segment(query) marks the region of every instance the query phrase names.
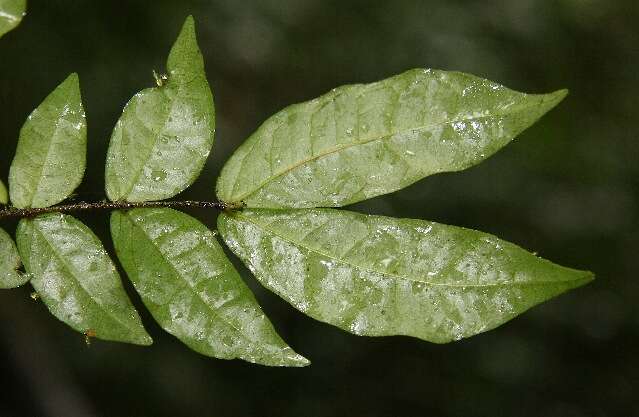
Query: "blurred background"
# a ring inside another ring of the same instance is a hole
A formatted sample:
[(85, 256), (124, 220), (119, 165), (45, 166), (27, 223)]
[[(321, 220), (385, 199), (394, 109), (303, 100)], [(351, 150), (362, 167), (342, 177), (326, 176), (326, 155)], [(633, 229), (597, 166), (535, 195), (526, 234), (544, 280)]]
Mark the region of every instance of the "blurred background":
[[(28, 14), (19, 28), (0, 39), (0, 175), (6, 179), (21, 125), (32, 110), (71, 72), (78, 71), (88, 120), (89, 147), (88, 170), (78, 198), (92, 200), (104, 199), (104, 160), (111, 131), (125, 103), (135, 92), (153, 85), (152, 69), (163, 70), (167, 53), (187, 14), (193, 14), (216, 104), (218, 125), (214, 150), (200, 179), (180, 197), (213, 200), (215, 180), (225, 159), (264, 119), (289, 104), (311, 99), (340, 84), (375, 81), (417, 66), (469, 72), (526, 92), (546, 92), (569, 87), (571, 95), (512, 144), (482, 164), (465, 172), (432, 176), (400, 192), (358, 204), (353, 210), (386, 215), (426, 219), (488, 231), (563, 265), (595, 271), (598, 280), (537, 307), (496, 330), (449, 345), (436, 345), (404, 337), (372, 338), (354, 336), (306, 317), (260, 286), (239, 263), (238, 267), (283, 338), (314, 363), (304, 369), (271, 369), (241, 362), (211, 359), (192, 352), (157, 326), (131, 291), (155, 344), (147, 348), (97, 341), (87, 348), (82, 337), (51, 316), (44, 305), (29, 299), (30, 287), (0, 292), (0, 416), (532, 416), (639, 416), (639, 141), (637, 127), (639, 87), (639, 5), (636, 0), (542, 0), (478, 1), (358, 0), (130, 1), (30, 0)], [(79, 216), (101, 236), (112, 254), (106, 213)], [(194, 210), (196, 216), (213, 227), (216, 213)], [(16, 223), (4, 222), (1, 226), (13, 231)]]

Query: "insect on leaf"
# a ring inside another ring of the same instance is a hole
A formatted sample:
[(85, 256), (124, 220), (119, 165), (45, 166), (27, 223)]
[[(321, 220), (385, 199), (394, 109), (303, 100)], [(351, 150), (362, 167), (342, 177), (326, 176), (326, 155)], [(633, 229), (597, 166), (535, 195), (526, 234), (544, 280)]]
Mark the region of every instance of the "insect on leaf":
[(113, 239), (119, 258), (144, 303), (161, 326), (194, 350), (205, 355), (226, 359), (238, 358), (255, 363), (272, 366), (304, 366), (309, 363), (306, 359), (294, 352), (278, 335), (258, 304), (251, 292), (227, 258), (212, 232), (195, 219), (181, 212), (163, 208), (159, 209), (137, 209), (126, 212), (113, 212), (111, 226)]
[(566, 268), (537, 257), (515, 245), (481, 232), (419, 220), (389, 218), (331, 209), (297, 210), (261, 210), (257, 209), (221, 215), (218, 220), (219, 230), (231, 250), (239, 256), (262, 284), (311, 317), (332, 324), (355, 334), (372, 336), (409, 335), (439, 344), (467, 337), (495, 328), (535, 305), (570, 289), (583, 285), (594, 278), (590, 272)]
[(20, 268), (21, 264), (20, 258), (13, 239), (0, 227), (0, 288), (5, 289), (16, 288), (26, 283), (29, 279), (28, 275), (20, 273), (18, 270)]
[(564, 98), (566, 90), (544, 95), (531, 95), (517, 92), (487, 80), (463, 73), (416, 69), (375, 83), (343, 86), (314, 100), (288, 107), (268, 119), (233, 155), (225, 165), (217, 184), (217, 196), (223, 201), (255, 208), (302, 208), (343, 206), (401, 189), (429, 175), (466, 169), (491, 156)]
[(49, 309), (51, 313), (77, 331), (102, 339), (144, 345), (149, 345), (153, 342), (144, 329), (137, 312), (129, 300), (115, 267), (99, 240), (83, 223), (68, 215), (51, 213), (39, 216), (33, 219), (24, 219), (20, 221), (17, 232), (18, 248), (27, 272), (31, 275), (31, 283), (39, 296)]
[(36, 208), (52, 206), (68, 198), (83, 179), (86, 161), (86, 121), (81, 99), (78, 75), (73, 73), (54, 90), (30, 115), (21, 129), (16, 153), (10, 169), (9, 180), (10, 199), (14, 206), (20, 208), (34, 207)]
[(26, 13), (26, 0), (0, 0), (0, 37), (18, 26)]
[(178, 38), (172, 48), (167, 61), (168, 79), (158, 78), (158, 87), (142, 90), (128, 102), (112, 134), (106, 165), (106, 192), (111, 201), (123, 200), (136, 202), (167, 199), (179, 193), (193, 183), (202, 169), (212, 147), (215, 127), (213, 97), (205, 75), (203, 59), (197, 44), (193, 17), (188, 17)]

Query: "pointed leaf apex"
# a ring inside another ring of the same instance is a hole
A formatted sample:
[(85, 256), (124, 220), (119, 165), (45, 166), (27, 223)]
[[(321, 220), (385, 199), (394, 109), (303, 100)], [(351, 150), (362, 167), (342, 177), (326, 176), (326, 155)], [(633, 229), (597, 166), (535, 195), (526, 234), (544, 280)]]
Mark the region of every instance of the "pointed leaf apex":
[(198, 46), (194, 20), (192, 16), (187, 17), (177, 38), (171, 49), (167, 62), (167, 69), (169, 73), (173, 78), (173, 81), (182, 82), (190, 82), (194, 76), (199, 76), (204, 70), (203, 59)]
[(582, 270), (584, 271), (578, 271), (580, 272), (580, 276), (575, 280), (579, 282), (579, 283), (578, 287), (589, 283), (595, 280), (596, 277), (594, 273), (590, 271)]
[(184, 38), (189, 37), (187, 38), (195, 39), (196, 36), (195, 31), (195, 21), (192, 15), (189, 15), (185, 20), (181, 29), (180, 33), (177, 38), (176, 43), (180, 42)]
[(285, 364), (285, 366), (294, 367), (305, 367), (311, 365), (311, 361), (301, 355), (294, 353)]
[(138, 338), (133, 342), (136, 344), (142, 346), (149, 346), (153, 344), (153, 339), (145, 332), (140, 334)]
[(78, 92), (80, 87), (79, 82), (79, 77), (78, 73), (74, 72), (70, 74), (59, 84), (59, 85), (56, 90), (60, 89), (64, 91), (66, 93), (68, 93), (68, 90), (78, 90)]
[[(592, 271), (580, 270), (569, 268), (563, 268), (567, 273), (571, 274), (569, 279), (563, 281), (564, 286), (554, 294), (548, 297), (548, 299), (561, 294), (570, 290), (578, 288), (586, 285), (590, 283), (595, 280), (595, 275)], [(560, 283), (561, 281), (557, 282)]]
[(185, 20), (184, 24), (183, 25), (183, 30), (188, 26), (194, 27), (195, 23), (195, 21), (193, 15), (188, 15)]
[(74, 72), (68, 75), (50, 94), (50, 97), (58, 97), (62, 100), (63, 99), (68, 101), (73, 102), (77, 101), (80, 108), (82, 108), (81, 96), (80, 87), (79, 77), (78, 73)]
[(566, 98), (565, 97), (569, 94), (569, 90), (567, 89), (562, 89), (555, 91), (546, 95), (547, 97), (547, 102), (548, 106), (547, 109), (549, 110), (553, 108)]
[(184, 24), (182, 25), (182, 29), (180, 29), (180, 33), (177, 40), (178, 42), (184, 38), (186, 37), (195, 39), (195, 19), (192, 18), (194, 17), (190, 15), (184, 20)]

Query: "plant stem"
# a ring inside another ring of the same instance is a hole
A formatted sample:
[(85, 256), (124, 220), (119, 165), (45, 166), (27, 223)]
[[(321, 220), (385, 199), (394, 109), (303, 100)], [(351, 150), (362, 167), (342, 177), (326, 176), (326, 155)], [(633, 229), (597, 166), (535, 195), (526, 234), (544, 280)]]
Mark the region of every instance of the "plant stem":
[(122, 210), (138, 208), (154, 208), (158, 207), (171, 208), (184, 208), (188, 207), (205, 208), (220, 210), (233, 209), (223, 203), (215, 201), (196, 201), (187, 200), (183, 201), (162, 201), (133, 203), (129, 202), (85, 202), (41, 208), (30, 208), (20, 209), (8, 207), (0, 211), (0, 219), (33, 217), (41, 214), (50, 213), (63, 213), (79, 211), (112, 210)]

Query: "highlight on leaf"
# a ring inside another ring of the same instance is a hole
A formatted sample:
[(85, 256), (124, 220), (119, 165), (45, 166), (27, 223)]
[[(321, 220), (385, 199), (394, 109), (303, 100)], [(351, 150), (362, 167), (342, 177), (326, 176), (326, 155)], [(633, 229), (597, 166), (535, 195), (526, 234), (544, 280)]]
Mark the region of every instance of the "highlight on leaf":
[(83, 223), (69, 215), (50, 213), (31, 219), (21, 219), (16, 233), (19, 251), (32, 284), (39, 297), (49, 309), (53, 315), (80, 333), (84, 333), (89, 329), (93, 330), (96, 338), (145, 345), (150, 345), (153, 341), (146, 332), (136, 311), (123, 288), (121, 280), (113, 263), (97, 237)]
[(8, 32), (16, 28), (21, 22), (26, 13), (26, 0), (0, 0), (0, 38)]
[(186, 214), (170, 209), (136, 209), (128, 212), (115, 211), (112, 216), (111, 230), (118, 257), (146, 306), (160, 325), (194, 350), (205, 355), (226, 359), (239, 358), (251, 362), (273, 366), (305, 366), (310, 362), (293, 351), (278, 335), (270, 322), (260, 308), (251, 292), (227, 258), (215, 237), (203, 224)]
[(11, 203), (18, 208), (38, 208), (52, 206), (68, 198), (81, 182), (84, 175), (86, 162), (87, 130), (85, 115), (81, 99), (78, 74), (73, 73), (58, 86), (29, 116), (21, 129), (16, 153), (10, 168), (9, 187)]
[(172, 48), (167, 61), (168, 79), (153, 88), (146, 89), (136, 94), (127, 104), (112, 134), (106, 162), (106, 192), (110, 200), (136, 202), (168, 199), (186, 189), (199, 175), (213, 145), (215, 125), (215, 113), (212, 94), (205, 74), (203, 59), (197, 44), (193, 17), (188, 17), (178, 38)]
[(244, 262), (262, 284), (311, 317), (329, 323), (356, 334), (372, 336), (407, 335), (438, 343), (450, 342), (495, 328), (535, 305), (570, 289), (583, 285), (594, 278), (590, 272), (565, 268), (535, 256), (517, 246), (482, 232), (420, 220), (391, 218), (331, 209), (281, 210), (254, 210), (219, 215), (218, 227), (227, 244)]
[[(86, 156), (86, 124), (77, 74), (72, 74), (33, 111), (22, 128), (9, 176), (9, 195), (0, 180), (0, 205), (13, 204), (0, 209), (0, 218), (20, 217), (15, 241), (0, 227), (0, 288), (13, 288), (30, 280), (36, 292), (54, 316), (85, 336), (87, 344), (95, 338), (145, 345), (153, 343), (126, 293), (114, 264), (98, 238), (82, 222), (65, 213), (78, 208), (112, 208), (111, 233), (117, 256), (147, 309), (160, 326), (195, 351), (214, 358), (238, 359), (269, 366), (304, 366), (310, 363), (282, 340), (209, 228), (191, 216), (162, 206), (224, 209), (217, 219), (222, 239), (263, 284), (306, 315), (362, 336), (406, 335), (441, 344), (493, 329), (539, 303), (593, 280), (592, 273), (559, 266), (487, 233), (420, 220), (374, 216), (321, 207), (339, 207), (401, 189), (431, 174), (467, 169), (494, 154), (564, 98), (566, 90), (538, 95), (516, 92), (494, 82), (458, 72), (417, 69), (374, 83), (342, 86), (314, 100), (290, 106), (267, 120), (233, 155), (224, 166), (215, 188), (221, 202), (166, 201), (191, 185), (199, 175), (213, 146), (215, 110), (191, 16), (187, 18), (167, 58), (167, 76), (154, 74), (157, 86), (139, 92), (128, 102), (111, 136), (106, 163), (106, 195), (111, 202), (59, 206), (83, 179)], [(0, 0), (0, 37), (3, 29), (2, 7), (21, 1)]]
[(426, 69), (415, 69), (375, 83), (342, 86), (314, 100), (288, 107), (271, 117), (244, 143), (238, 148), (223, 168), (217, 183), (217, 195), (223, 201), (229, 203), (243, 202), (248, 208), (303, 208), (343, 206), (401, 189), (427, 176), (438, 173), (463, 170), (480, 162), (495, 153), (562, 100), (566, 94), (566, 90), (540, 95), (519, 93), (496, 83), (467, 74)]

